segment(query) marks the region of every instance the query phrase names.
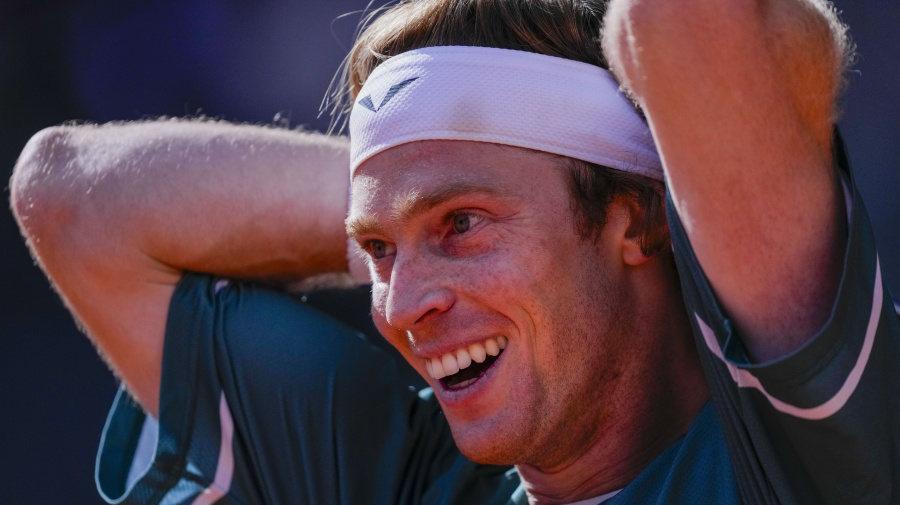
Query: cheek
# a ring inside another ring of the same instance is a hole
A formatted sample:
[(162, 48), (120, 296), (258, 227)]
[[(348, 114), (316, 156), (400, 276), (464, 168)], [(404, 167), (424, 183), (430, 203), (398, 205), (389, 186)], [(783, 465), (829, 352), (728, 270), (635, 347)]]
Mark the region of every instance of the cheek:
[(409, 343), (404, 332), (390, 325), (387, 321), (385, 315), (385, 311), (387, 296), (387, 284), (383, 283), (376, 283), (373, 287), (371, 312), (373, 321), (380, 334), (409, 361), (411, 354)]
[(388, 290), (386, 283), (378, 282), (374, 282), (372, 290), (372, 297), (371, 314), (376, 327), (385, 339), (387, 339), (392, 345), (397, 346), (394, 338), (398, 330), (390, 326), (386, 320), (386, 306)]
[(430, 379), (426, 372), (424, 361), (414, 356), (405, 332), (399, 330), (388, 324), (383, 311), (376, 308), (376, 299), (373, 291), (372, 319), (376, 327), (385, 340), (395, 348), (407, 362), (411, 366), (427, 381)]

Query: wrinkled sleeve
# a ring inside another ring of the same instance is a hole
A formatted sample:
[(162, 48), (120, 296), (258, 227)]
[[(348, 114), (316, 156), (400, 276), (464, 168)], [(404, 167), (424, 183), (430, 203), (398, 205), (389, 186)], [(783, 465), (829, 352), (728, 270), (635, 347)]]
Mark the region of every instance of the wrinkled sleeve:
[[(147, 417), (124, 390), (119, 393), (105, 427), (96, 469), (98, 489), (109, 503), (146, 504), (392, 504), (415, 503), (446, 503), (448, 496), (468, 494), (488, 480), (501, 478), (502, 470), (472, 464), (459, 455), (436, 401), (425, 391), (419, 395), (402, 384), (392, 359), (344, 326), (289, 296), (267, 289), (189, 273), (184, 276), (171, 301), (165, 340), (159, 421)], [(442, 490), (439, 477), (455, 476), (452, 486)], [(149, 461), (141, 462), (139, 456), (149, 448)]]
[(666, 197), (671, 233), (687, 309), (728, 447), (740, 493), (745, 504), (884, 504), (900, 502), (900, 405), (900, 329), (891, 297), (881, 277), (881, 266), (865, 207), (853, 182), (843, 144), (837, 139), (836, 163), (846, 172), (845, 195), (848, 201), (849, 227), (840, 287), (828, 321), (807, 344), (791, 354), (767, 363), (752, 363), (747, 356), (740, 335), (721, 306), (693, 252), (670, 195)]

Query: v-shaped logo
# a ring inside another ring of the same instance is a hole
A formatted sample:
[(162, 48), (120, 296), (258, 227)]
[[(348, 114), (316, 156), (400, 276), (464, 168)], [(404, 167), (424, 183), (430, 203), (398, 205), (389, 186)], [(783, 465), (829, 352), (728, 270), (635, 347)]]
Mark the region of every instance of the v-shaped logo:
[(398, 92), (418, 78), (417, 76), (398, 83), (391, 86), (378, 107), (375, 107), (371, 97), (371, 94), (364, 97), (359, 100), (358, 104), (376, 113), (388, 103)]

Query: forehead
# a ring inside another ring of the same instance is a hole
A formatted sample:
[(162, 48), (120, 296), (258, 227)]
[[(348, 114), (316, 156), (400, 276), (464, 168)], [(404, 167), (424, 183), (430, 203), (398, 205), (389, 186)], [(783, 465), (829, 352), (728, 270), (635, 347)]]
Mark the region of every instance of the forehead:
[(385, 206), (421, 193), (427, 194), (482, 191), (501, 196), (526, 196), (539, 190), (546, 190), (548, 180), (563, 181), (558, 175), (561, 165), (558, 156), (527, 149), (481, 142), (445, 140), (427, 140), (407, 143), (379, 153), (362, 164), (352, 178), (353, 199), (350, 215), (378, 213)]

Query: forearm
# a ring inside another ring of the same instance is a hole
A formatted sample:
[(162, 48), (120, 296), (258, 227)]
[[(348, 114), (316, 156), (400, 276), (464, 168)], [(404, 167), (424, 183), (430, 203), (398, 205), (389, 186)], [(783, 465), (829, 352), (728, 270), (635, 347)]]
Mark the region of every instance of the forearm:
[(56, 254), (51, 248), (94, 247), (98, 256), (133, 250), (166, 267), (250, 278), (293, 280), (323, 273), (346, 271), (346, 240), (343, 227), (347, 201), (348, 158), (346, 141), (290, 131), (222, 123), (173, 120), (119, 125), (59, 127), (39, 133), (22, 154), (11, 185), (20, 223), (39, 257)]

